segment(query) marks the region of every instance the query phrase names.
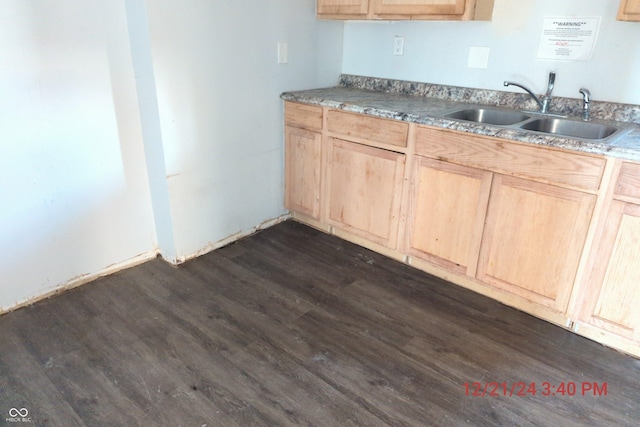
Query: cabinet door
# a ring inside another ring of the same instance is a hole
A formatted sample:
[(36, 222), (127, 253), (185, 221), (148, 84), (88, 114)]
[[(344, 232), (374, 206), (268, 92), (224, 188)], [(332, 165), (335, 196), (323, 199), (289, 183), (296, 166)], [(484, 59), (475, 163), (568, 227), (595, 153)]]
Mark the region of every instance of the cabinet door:
[(463, 15), (465, 11), (465, 7), (469, 0), (373, 0), (373, 13), (376, 15)]
[(285, 207), (289, 210), (305, 214), (317, 220), (320, 220), (320, 191), (321, 169), (321, 134), (297, 128), (285, 126)]
[(405, 161), (405, 155), (394, 152), (329, 137), (328, 153), (326, 218), (330, 224), (379, 244), (395, 249), (397, 245), (397, 237), (401, 196)]
[(408, 225), (407, 250), (409, 254), (460, 273), (475, 277), (484, 223), (491, 185), (492, 173), (476, 169), (416, 156), (413, 168), (413, 188), (411, 192)]
[(338, 18), (342, 15), (346, 18), (361, 15), (362, 17), (367, 16), (369, 0), (317, 0), (317, 13), (319, 17), (323, 17), (323, 15)]
[(559, 312), (565, 312), (573, 285), (595, 202), (594, 195), (501, 175), (494, 175), (477, 277), (485, 283), (515, 294)]
[(583, 320), (589, 323), (628, 339), (640, 342), (640, 268), (640, 205), (618, 201), (613, 201), (608, 213), (605, 228), (597, 249), (597, 260), (589, 278), (589, 290), (584, 299)]
[(617, 19), (621, 20), (632, 21), (640, 21), (640, 0), (621, 0), (620, 6)]

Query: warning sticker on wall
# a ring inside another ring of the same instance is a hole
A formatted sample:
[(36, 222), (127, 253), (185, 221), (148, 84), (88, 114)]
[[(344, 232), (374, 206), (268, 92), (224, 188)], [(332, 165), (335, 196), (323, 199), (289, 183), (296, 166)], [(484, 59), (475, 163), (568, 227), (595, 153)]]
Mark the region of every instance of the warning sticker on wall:
[(537, 57), (537, 59), (574, 61), (586, 61), (590, 59), (593, 53), (597, 38), (600, 24), (600, 17), (555, 17), (551, 18), (544, 18), (543, 27)]

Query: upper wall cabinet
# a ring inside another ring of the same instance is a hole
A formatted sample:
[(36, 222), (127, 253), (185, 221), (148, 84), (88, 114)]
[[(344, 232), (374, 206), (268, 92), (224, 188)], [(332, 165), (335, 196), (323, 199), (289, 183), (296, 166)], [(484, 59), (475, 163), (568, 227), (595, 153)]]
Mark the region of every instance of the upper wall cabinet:
[(318, 0), (318, 17), (332, 19), (374, 19), (405, 20), (409, 19), (420, 20), (491, 20), (492, 16), (494, 0), (359, 0)]
[(621, 0), (620, 8), (619, 9), (617, 19), (627, 21), (640, 21), (640, 0)]
[(317, 13), (318, 17), (332, 19), (366, 19), (369, 9), (369, 0), (317, 0)]

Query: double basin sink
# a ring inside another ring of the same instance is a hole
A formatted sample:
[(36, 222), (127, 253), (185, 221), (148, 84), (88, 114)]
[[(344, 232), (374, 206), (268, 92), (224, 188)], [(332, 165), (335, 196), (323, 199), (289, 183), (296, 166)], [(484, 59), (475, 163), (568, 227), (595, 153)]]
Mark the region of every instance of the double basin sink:
[(505, 126), (509, 128), (535, 132), (553, 136), (561, 136), (595, 141), (609, 139), (615, 136), (621, 129), (612, 125), (567, 119), (567, 118), (550, 117), (534, 113), (526, 113), (518, 111), (476, 107), (468, 107), (444, 114), (445, 118), (498, 126)]

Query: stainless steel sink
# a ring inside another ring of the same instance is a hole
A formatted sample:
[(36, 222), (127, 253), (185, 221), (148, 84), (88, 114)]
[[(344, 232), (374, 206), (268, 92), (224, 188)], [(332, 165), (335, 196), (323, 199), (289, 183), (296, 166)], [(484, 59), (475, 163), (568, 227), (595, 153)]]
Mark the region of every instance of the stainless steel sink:
[(504, 127), (508, 129), (529, 131), (541, 133), (551, 136), (560, 136), (590, 140), (608, 140), (614, 135), (622, 135), (626, 129), (604, 123), (590, 122), (569, 119), (565, 116), (559, 117), (551, 114), (543, 115), (533, 112), (523, 112), (514, 110), (495, 108), (485, 108), (481, 106), (470, 106), (443, 114), (444, 118)]
[(493, 109), (479, 108), (466, 108), (443, 115), (448, 118), (486, 124), (507, 126), (522, 122), (530, 118), (531, 117), (516, 111), (509, 111)]
[(595, 140), (607, 138), (615, 133), (618, 129), (614, 127), (597, 123), (584, 122), (553, 118), (539, 118), (526, 123), (519, 127), (523, 129), (554, 135), (558, 135), (578, 138)]

